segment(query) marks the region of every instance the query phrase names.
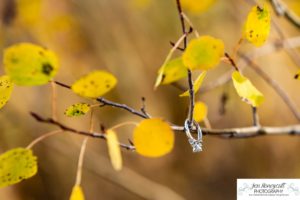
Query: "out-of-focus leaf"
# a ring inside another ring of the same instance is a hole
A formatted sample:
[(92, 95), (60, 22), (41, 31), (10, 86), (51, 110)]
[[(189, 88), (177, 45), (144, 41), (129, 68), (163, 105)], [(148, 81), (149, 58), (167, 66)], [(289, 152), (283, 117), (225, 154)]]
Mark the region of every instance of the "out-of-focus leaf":
[(18, 85), (30, 86), (37, 85), (42, 85), (48, 83), (56, 74), (58, 70), (59, 66), (58, 58), (55, 53), (40, 46), (28, 43), (22, 43), (11, 46), (4, 51), (4, 65), (6, 73), (11, 77), (12, 81)]
[(70, 200), (85, 200), (84, 194), (82, 189), (81, 186), (77, 185), (75, 185), (72, 190), (71, 197), (70, 195)]
[(217, 0), (181, 0), (181, 2), (183, 9), (195, 14), (204, 12), (208, 10), (216, 1)]
[(163, 77), (162, 84), (169, 84), (171, 83), (179, 80), (186, 77), (187, 75), (187, 68), (183, 65), (182, 58), (180, 57), (169, 61), (166, 65), (161, 67), (159, 71), (163, 70)]
[(9, 76), (5, 75), (4, 76), (0, 76), (0, 109), (7, 103), (10, 98), (11, 94), (13, 90), (13, 84)]
[(108, 149), (111, 162), (114, 169), (118, 171), (122, 169), (122, 159), (120, 147), (119, 142), (117, 136), (115, 132), (111, 130), (107, 130), (106, 138), (107, 140)]
[(207, 116), (208, 109), (206, 104), (204, 102), (198, 101), (199, 102), (195, 102), (194, 110), (194, 114), (193, 117), (196, 122), (200, 122), (204, 120)]
[(246, 39), (250, 42), (256, 46), (260, 46), (264, 44), (268, 37), (270, 32), (271, 16), (270, 12), (266, 4), (265, 3), (264, 7), (255, 6), (253, 7), (248, 15), (244, 28), (243, 34)]
[(37, 173), (37, 157), (33, 155), (32, 151), (30, 149), (20, 148), (16, 148), (8, 151), (0, 155), (0, 188), (3, 187), (15, 184), (22, 181), (22, 180), (27, 179), (33, 176)]
[(78, 104), (74, 104), (69, 107), (65, 110), (65, 115), (69, 117), (80, 116), (84, 115), (88, 112), (89, 112), (90, 109), (90, 105), (85, 103), (76, 103)]
[(183, 62), (185, 66), (192, 70), (196, 69), (205, 70), (211, 69), (218, 65), (222, 56), (224, 55), (224, 45), (222, 40), (214, 38), (210, 36), (201, 36), (201, 37), (191, 40), (187, 47), (187, 48), (183, 54)]

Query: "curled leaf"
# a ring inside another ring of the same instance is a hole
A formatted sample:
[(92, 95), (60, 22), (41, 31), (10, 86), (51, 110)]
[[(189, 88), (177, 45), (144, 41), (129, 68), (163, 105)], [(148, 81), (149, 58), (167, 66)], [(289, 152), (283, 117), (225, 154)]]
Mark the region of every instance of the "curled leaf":
[(144, 156), (149, 157), (159, 157), (167, 154), (173, 149), (175, 137), (174, 139), (174, 133), (169, 124), (160, 119), (156, 119), (152, 118), (153, 119), (146, 119), (140, 122), (138, 126), (135, 129), (133, 135), (133, 142), (135, 145), (137, 153)]
[(70, 195), (70, 200), (85, 200), (84, 194), (82, 189), (81, 186), (77, 185), (75, 185), (72, 190), (71, 197)]
[(258, 6), (254, 6), (249, 13), (246, 22), (244, 26), (243, 35), (247, 40), (256, 46), (260, 46), (264, 44), (264, 43), (268, 37), (270, 32), (271, 16), (270, 12), (266, 4), (262, 7), (262, 8)]
[(30, 149), (20, 148), (16, 148), (8, 151), (0, 155), (0, 188), (3, 187), (15, 184), (22, 181), (22, 180), (27, 179), (33, 176), (37, 173), (37, 157), (33, 155), (32, 151)]
[(200, 101), (199, 101), (195, 103), (194, 109), (194, 113), (193, 117), (196, 122), (200, 122), (204, 120), (207, 116), (208, 109), (205, 103)]
[(121, 152), (117, 136), (115, 132), (111, 130), (108, 130), (106, 136), (108, 148), (110, 158), (113, 168), (117, 171), (121, 170), (122, 168), (122, 159)]
[(264, 101), (264, 97), (262, 93), (255, 88), (249, 79), (248, 79), (239, 73), (240, 72), (235, 71), (232, 75), (232, 79), (234, 84), (234, 86), (239, 96), (246, 102), (250, 104), (255, 107), (257, 107)]
[[(194, 94), (196, 94), (199, 90), (207, 73), (206, 71), (203, 71), (197, 78), (195, 82), (194, 83)], [(190, 96), (189, 91), (189, 90), (185, 91), (184, 93), (180, 94), (180, 97), (186, 97)]]
[(69, 117), (80, 116), (85, 115), (88, 111), (89, 113), (90, 107), (90, 105), (86, 103), (77, 103), (72, 105), (66, 109), (64, 114)]
[(58, 70), (59, 66), (58, 58), (55, 53), (40, 46), (28, 43), (21, 43), (8, 47), (4, 52), (4, 65), (6, 73), (11, 77), (12, 81), (18, 85), (28, 86), (41, 85), (48, 83), (56, 74)]
[(92, 98), (96, 98), (102, 96), (113, 88), (114, 88), (117, 83), (117, 79), (110, 73), (101, 70), (97, 70), (97, 71), (92, 72), (82, 77), (74, 83), (71, 87), (72, 91), (77, 94), (83, 97)]
[(3, 75), (5, 76), (0, 76), (0, 109), (7, 103), (10, 98), (11, 94), (13, 90), (13, 84), (9, 76)]
[(224, 55), (224, 45), (222, 40), (214, 38), (210, 36), (201, 36), (201, 37), (191, 40), (187, 47), (187, 48), (183, 54), (183, 62), (185, 66), (192, 70), (196, 69), (205, 70), (211, 69), (218, 65), (222, 56)]
[(165, 65), (165, 66), (160, 67), (159, 74), (161, 69), (162, 71), (163, 76), (162, 80), (162, 84), (169, 84), (173, 82), (177, 81), (183, 78), (187, 77), (187, 69), (184, 65), (181, 57), (168, 61)]

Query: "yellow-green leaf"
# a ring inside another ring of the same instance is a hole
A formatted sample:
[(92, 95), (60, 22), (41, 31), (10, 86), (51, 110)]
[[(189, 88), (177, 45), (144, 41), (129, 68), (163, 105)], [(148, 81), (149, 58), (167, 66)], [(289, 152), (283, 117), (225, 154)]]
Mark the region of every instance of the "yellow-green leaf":
[(214, 4), (216, 0), (181, 0), (181, 2), (183, 9), (195, 14), (204, 12), (206, 11)]
[(191, 40), (187, 47), (187, 48), (183, 54), (183, 61), (184, 65), (192, 70), (196, 69), (205, 70), (211, 69), (218, 65), (222, 56), (224, 55), (224, 45), (222, 40), (214, 38), (210, 36), (202, 36), (198, 38)]
[(10, 76), (14, 83), (18, 85), (30, 86), (37, 85), (42, 85), (48, 83), (56, 74), (58, 70), (59, 66), (58, 58), (55, 53), (40, 46), (28, 43), (21, 43), (8, 47), (4, 52), (4, 65), (6, 73)]
[(247, 40), (256, 46), (260, 46), (264, 44), (268, 37), (270, 32), (270, 28), (271, 16), (269, 9), (266, 4), (262, 7), (262, 8), (258, 6), (254, 6), (249, 13), (246, 22), (244, 26), (243, 35)]
[(187, 75), (187, 69), (184, 65), (180, 56), (179, 58), (173, 59), (166, 63), (166, 65), (161, 67), (159, 71), (160, 74), (161, 70), (163, 71), (162, 73), (163, 75), (162, 84), (169, 84), (171, 83), (179, 80), (186, 77)]
[(122, 169), (122, 157), (120, 147), (117, 136), (115, 132), (111, 130), (107, 130), (106, 138), (107, 140), (108, 149), (111, 162), (114, 169), (118, 171)]
[(71, 88), (72, 88), (73, 92), (83, 97), (92, 98), (96, 98), (102, 96), (113, 88), (114, 88), (117, 83), (117, 79), (110, 73), (101, 70), (97, 70), (90, 73), (82, 77), (74, 83), (73, 84)]
[(173, 149), (175, 137), (174, 139), (174, 133), (169, 124), (160, 119), (156, 119), (154, 118), (152, 119), (146, 119), (140, 122), (138, 126), (135, 128), (133, 136), (133, 142), (136, 148), (137, 153), (147, 157), (159, 157), (167, 154)]
[(80, 116), (85, 115), (88, 111), (89, 113), (90, 107), (90, 105), (86, 103), (77, 103), (72, 105), (66, 109), (64, 114), (69, 117)]
[(0, 188), (3, 187), (15, 184), (25, 179), (27, 179), (33, 176), (37, 173), (37, 157), (33, 155), (32, 151), (30, 149), (20, 148), (16, 148), (11, 150), (10, 150), (0, 155)]
[(199, 101), (195, 103), (194, 109), (194, 113), (193, 117), (196, 122), (200, 122), (204, 120), (207, 116), (208, 109), (205, 103), (200, 101)]
[(81, 186), (77, 185), (75, 185), (72, 190), (71, 197), (70, 195), (70, 200), (85, 200), (84, 194), (82, 189)]
[[(196, 94), (199, 90), (205, 77), (207, 73), (206, 71), (203, 71), (198, 77), (194, 83), (194, 94)], [(189, 90), (185, 91), (184, 93), (180, 94), (180, 97), (185, 97), (190, 95), (189, 92)]]
[(256, 89), (253, 85), (250, 80), (249, 80), (238, 72), (236, 71), (232, 73), (232, 78), (234, 85), (234, 86), (238, 94), (242, 99), (244, 101), (250, 104), (255, 107), (257, 107), (264, 101), (264, 97), (262, 93)]
[(11, 94), (13, 90), (13, 84), (9, 76), (3, 75), (5, 76), (0, 76), (0, 109), (5, 105), (10, 98)]

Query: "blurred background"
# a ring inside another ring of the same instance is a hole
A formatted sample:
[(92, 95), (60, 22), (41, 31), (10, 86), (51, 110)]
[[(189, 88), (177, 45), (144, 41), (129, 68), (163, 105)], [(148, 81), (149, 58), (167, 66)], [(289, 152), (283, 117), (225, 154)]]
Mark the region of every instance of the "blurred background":
[[(0, 38), (1, 60), (3, 50), (10, 45), (20, 42), (30, 42), (42, 45), (53, 50), (59, 55), (61, 67), (56, 80), (70, 85), (81, 76), (95, 69), (104, 69), (113, 73), (118, 79), (118, 86), (105, 97), (111, 100), (127, 104), (135, 108), (141, 108), (141, 96), (146, 98), (147, 111), (153, 116), (166, 119), (177, 124), (183, 124), (188, 108), (188, 98), (178, 98), (181, 91), (172, 86), (161, 86), (154, 92), (153, 87), (157, 71), (171, 47), (169, 42), (177, 40), (181, 35), (181, 28), (176, 7), (175, 0), (0, 0)], [(300, 138), (293, 136), (271, 136), (246, 139), (224, 139), (208, 136), (204, 136), (204, 152), (197, 154), (193, 153), (184, 133), (177, 133), (175, 148), (169, 155), (155, 159), (145, 158), (133, 152), (123, 150), (124, 168), (121, 172), (116, 172), (112, 169), (108, 156), (106, 142), (90, 138), (84, 164), (82, 185), (87, 200), (112, 199), (209, 199), (213, 200), (236, 199), (236, 178), (300, 178), (300, 158), (297, 153), (300, 148)], [(0, 189), (0, 200), (68, 200), (75, 178), (78, 158), (82, 137), (68, 132), (48, 138), (34, 147), (34, 153), (39, 157), (39, 173), (32, 178), (14, 186)], [(19, 146), (26, 146), (35, 138), (56, 128), (52, 126), (38, 123), (29, 114), (30, 110), (46, 117), (51, 115), (51, 90), (50, 85), (35, 87), (15, 87), (11, 100), (0, 112), (0, 152)], [(215, 0), (212, 4), (208, 3), (207, 8), (194, 9), (187, 4), (184, 8), (194, 25), (201, 35), (208, 34), (224, 40), (226, 52), (231, 52), (241, 36), (242, 27), (248, 12), (254, 4), (249, 0)], [(269, 39), (263, 47), (257, 48), (245, 42), (240, 51), (256, 56), (254, 61), (270, 76), (281, 85), (300, 110), (299, 80), (292, 79), (298, 70), (297, 61), (298, 48), (293, 49), (293, 58), (283, 49), (275, 47), (282, 39), (273, 25)], [(199, 92), (196, 98), (208, 104), (208, 118), (213, 128), (243, 127), (252, 125), (251, 107), (239, 99), (231, 82), (212, 90)], [(277, 93), (249, 67), (245, 66), (244, 73), (265, 96), (266, 100), (258, 110), (262, 126), (281, 126), (299, 123)], [(62, 114), (67, 106), (79, 102), (88, 102), (69, 91), (58, 87), (58, 109), (60, 121), (77, 129), (88, 130), (89, 116), (77, 118), (68, 118)], [(126, 121), (140, 121), (141, 119), (124, 111), (108, 107), (104, 107), (96, 110), (95, 114), (96, 122), (95, 129), (99, 131), (100, 123), (108, 127)], [(283, 32), (285, 38), (299, 38), (300, 29), (295, 27), (284, 18), (277, 17), (272, 9), (272, 17), (277, 25)], [(214, 82), (225, 73), (231, 70), (229, 65), (221, 64), (215, 69), (210, 71), (204, 82), (204, 87)], [(123, 142), (132, 137), (132, 125), (118, 129), (118, 135)], [(291, 9), (300, 15), (300, 2), (296, 0), (284, 0)], [(221, 101), (224, 95), (228, 98), (225, 104)], [(0, 74), (4, 73), (3, 67), (0, 67)], [(186, 86), (186, 79), (180, 82)]]

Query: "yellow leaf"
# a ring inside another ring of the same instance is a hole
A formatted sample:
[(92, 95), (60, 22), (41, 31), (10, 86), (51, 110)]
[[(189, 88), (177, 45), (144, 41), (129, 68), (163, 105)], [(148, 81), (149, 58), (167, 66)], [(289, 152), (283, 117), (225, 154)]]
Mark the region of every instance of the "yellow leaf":
[(214, 38), (210, 36), (201, 36), (201, 37), (191, 40), (187, 47), (187, 48), (183, 54), (183, 61), (184, 65), (192, 70), (196, 69), (205, 70), (211, 69), (218, 65), (222, 56), (224, 55), (224, 45), (222, 41), (222, 40)]
[(171, 83), (179, 80), (186, 77), (187, 75), (187, 69), (183, 64), (181, 56), (180, 58), (173, 59), (166, 63), (166, 65), (161, 67), (159, 71), (160, 74), (162, 69), (163, 72), (162, 73), (163, 75), (162, 84), (169, 84)]
[(232, 78), (234, 85), (234, 86), (239, 96), (246, 102), (250, 104), (255, 107), (257, 107), (264, 101), (264, 97), (262, 93), (256, 89), (250, 81), (245, 77), (238, 72), (236, 71), (232, 73)]
[(70, 200), (85, 200), (84, 194), (82, 189), (81, 186), (77, 185), (75, 185), (72, 190), (71, 197), (70, 195)]
[(13, 83), (11, 81), (10, 77), (5, 75), (4, 76), (0, 76), (0, 109), (5, 105), (10, 98), (11, 94), (13, 90)]
[(72, 105), (66, 109), (64, 114), (69, 117), (80, 116), (85, 115), (88, 111), (89, 113), (90, 107), (90, 105), (85, 103), (77, 103)]
[(111, 74), (105, 71), (99, 70), (97, 70), (86, 75), (81, 78), (74, 83), (73, 84), (71, 88), (72, 88), (73, 92), (83, 97), (92, 98), (96, 98), (102, 96), (113, 88), (114, 88), (117, 83), (117, 79)]
[(11, 77), (12, 81), (18, 85), (30, 86), (35, 85), (42, 85), (48, 83), (56, 74), (58, 70), (59, 66), (58, 59), (55, 54), (51, 51), (39, 46), (33, 44), (27, 43), (21, 43), (12, 46), (4, 50), (4, 65), (6, 73)]
[(133, 142), (136, 148), (137, 153), (147, 157), (159, 157), (167, 154), (173, 149), (175, 137), (174, 139), (174, 133), (169, 124), (160, 119), (146, 119), (142, 121), (141, 121), (137, 127), (135, 128), (133, 136)]
[(16, 3), (16, 7), (18, 15), (18, 21), (22, 22), (21, 23), (30, 27), (34, 26), (38, 23), (39, 23), (41, 19), (42, 5), (43, 0), (17, 0)]
[(258, 7), (260, 6), (255, 6), (253, 7), (248, 15), (246, 22), (244, 26), (243, 35), (247, 40), (256, 46), (260, 46), (264, 44), (268, 37), (270, 32), (270, 28), (271, 16), (270, 12), (266, 4), (265, 4), (263, 8)]
[(181, 0), (181, 2), (183, 9), (195, 14), (204, 12), (208, 10), (215, 2), (217, 0)]
[[(205, 77), (207, 73), (206, 71), (203, 71), (198, 77), (194, 83), (194, 94), (196, 94), (199, 90)], [(180, 94), (180, 97), (183, 97), (190, 96), (189, 91), (189, 90), (185, 91), (184, 93)]]
[(208, 109), (205, 103), (200, 101), (199, 101), (195, 103), (194, 109), (194, 113), (193, 117), (196, 122), (200, 122), (204, 120), (207, 116)]
[(120, 147), (117, 136), (115, 132), (111, 130), (107, 130), (106, 138), (107, 140), (108, 149), (111, 162), (114, 169), (118, 171), (122, 169), (122, 157)]
[(33, 155), (31, 150), (30, 149), (20, 148), (16, 148), (8, 151), (0, 155), (0, 188), (3, 187), (15, 184), (25, 179), (27, 179), (33, 176), (37, 173), (37, 160), (36, 156)]

